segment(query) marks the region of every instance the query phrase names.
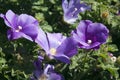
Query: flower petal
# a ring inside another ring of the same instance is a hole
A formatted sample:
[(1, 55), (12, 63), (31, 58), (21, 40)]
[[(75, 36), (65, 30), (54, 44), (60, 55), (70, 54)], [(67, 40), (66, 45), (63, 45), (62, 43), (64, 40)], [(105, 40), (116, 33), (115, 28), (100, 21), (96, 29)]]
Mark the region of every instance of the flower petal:
[(49, 47), (47, 37), (44, 31), (40, 28), (39, 27), (38, 34), (38, 35), (36, 39), (35, 40), (36, 43), (42, 47), (45, 51), (49, 51)]
[(69, 57), (71, 57), (75, 55), (76, 53), (77, 55), (77, 46), (76, 48), (77, 45), (73, 38), (72, 37), (68, 37), (70, 38), (65, 39), (61, 45), (57, 48), (57, 55), (59, 55), (63, 54)]
[(66, 37), (61, 35), (63, 34), (60, 33), (47, 33), (47, 34), (49, 45), (50, 48), (55, 48), (56, 49), (62, 42), (62, 40), (63, 42)]
[(17, 32), (10, 30), (7, 31), (7, 36), (9, 40), (15, 40), (13, 39), (23, 38), (23, 37), (31, 41), (32, 41), (31, 37), (28, 36), (21, 32)]
[(34, 40), (35, 40), (38, 35), (38, 26), (37, 26), (33, 24), (28, 24), (30, 25), (27, 25), (24, 27), (23, 28), (21, 31), (22, 32), (30, 37)]
[(14, 22), (17, 21), (17, 15), (13, 12), (10, 10), (8, 10), (5, 15), (3, 14), (0, 15), (0, 17), (2, 17), (3, 18), (6, 25), (12, 28), (16, 28), (15, 27), (17, 24)]
[(61, 61), (65, 63), (69, 63), (68, 64), (70, 63), (70, 58), (65, 55), (62, 54), (60, 55), (53, 56), (56, 57), (54, 58)]
[(69, 7), (68, 2), (67, 0), (62, 0), (62, 7), (64, 12), (66, 12), (68, 8)]
[(29, 15), (25, 14), (21, 14), (18, 18), (18, 25), (21, 26), (25, 26), (31, 24), (33, 24), (37, 26), (39, 25), (38, 21), (33, 17)]
[(48, 80), (63, 80), (61, 76), (62, 75), (60, 75), (56, 73), (51, 73), (48, 78)]
[(106, 38), (108, 37), (109, 30), (106, 28), (107, 27), (100, 23), (92, 23), (94, 24), (90, 24), (87, 30), (87, 34), (92, 35), (96, 37), (96, 41), (103, 43), (106, 42)]

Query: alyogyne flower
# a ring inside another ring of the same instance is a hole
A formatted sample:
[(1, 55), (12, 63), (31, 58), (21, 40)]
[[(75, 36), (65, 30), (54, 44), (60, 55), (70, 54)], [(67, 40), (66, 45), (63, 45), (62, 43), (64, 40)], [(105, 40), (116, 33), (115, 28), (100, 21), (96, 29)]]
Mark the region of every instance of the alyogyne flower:
[(42, 63), (40, 59), (38, 59), (38, 60), (34, 62), (35, 70), (33, 73), (33, 77), (32, 75), (31, 80), (64, 80), (62, 76), (54, 71), (54, 66), (49, 64), (47, 64), (43, 70), (42, 65)]
[(45, 50), (46, 54), (47, 55), (51, 58), (49, 59), (56, 59), (66, 63), (70, 63), (70, 57), (71, 57), (77, 53), (77, 50), (76, 43), (73, 39), (72, 37), (66, 38), (65, 36), (61, 36), (63, 35), (59, 33), (45, 33), (41, 31), (43, 30), (40, 29), (38, 37), (37, 37), (35, 42), (37, 43)]
[(106, 26), (100, 23), (93, 23), (92, 21), (88, 20), (84, 20), (80, 22), (76, 30), (72, 31), (72, 34), (75, 40), (76, 42), (77, 40), (78, 45), (80, 48), (89, 49), (98, 49), (99, 48), (101, 44), (105, 43), (108, 36), (109, 31), (106, 27)]
[(62, 0), (62, 6), (64, 13), (64, 21), (70, 24), (72, 24), (78, 19), (78, 15), (80, 12), (84, 12), (86, 10), (90, 10), (90, 7), (88, 6), (84, 3), (80, 3), (80, 0), (69, 0), (69, 3), (68, 0)]
[(38, 26), (39, 24), (37, 20), (31, 16), (26, 14), (24, 14), (18, 15), (13, 12), (10, 10), (8, 10), (4, 16), (4, 14), (0, 14), (0, 17), (4, 19), (5, 24), (11, 28), (7, 31), (8, 39), (13, 40), (13, 39), (17, 39), (23, 37), (27, 39), (32, 41), (35, 40), (36, 36), (37, 38), (38, 32)]

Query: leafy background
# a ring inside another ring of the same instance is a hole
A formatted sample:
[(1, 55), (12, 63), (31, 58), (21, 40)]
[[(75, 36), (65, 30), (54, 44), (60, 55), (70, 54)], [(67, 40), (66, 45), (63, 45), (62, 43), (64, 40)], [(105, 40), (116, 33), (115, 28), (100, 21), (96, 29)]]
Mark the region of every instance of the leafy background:
[[(40, 25), (40, 26), (44, 31), (51, 32), (59, 32), (65, 34), (63, 35), (69, 36), (71, 31), (72, 30), (76, 28), (80, 20), (84, 20), (88, 19), (93, 21), (94, 22), (99, 22), (105, 24), (110, 31), (109, 35), (109, 39), (108, 39), (106, 44), (103, 44), (99, 50), (95, 51), (91, 51), (80, 49), (79, 48), (79, 53), (71, 59), (71, 64), (67, 64), (61, 63), (57, 64), (55, 68), (57, 72), (62, 74), (65, 78), (65, 80), (120, 80), (119, 73), (120, 75), (120, 35), (119, 37), (120, 31), (120, 15), (117, 15), (117, 11), (120, 10), (120, 1), (118, 0), (81, 0), (81, 2), (85, 2), (92, 7), (91, 11), (87, 11), (79, 14), (79, 20), (73, 25), (68, 24), (63, 21), (63, 11), (61, 5), (62, 0), (0, 0), (0, 13), (6, 13), (6, 11), (10, 9), (17, 14), (21, 14), (23, 13), (28, 14), (33, 16), (39, 21)], [(7, 38), (7, 32), (8, 28), (4, 23), (4, 22), (1, 18), (0, 21), (0, 80), (29, 80), (30, 75), (31, 76), (34, 69), (33, 62), (36, 58), (37, 55), (42, 51), (38, 45), (25, 39), (21, 39), (9, 41)], [(112, 61), (110, 55), (109, 57), (108, 53), (112, 53), (117, 59), (116, 62)]]

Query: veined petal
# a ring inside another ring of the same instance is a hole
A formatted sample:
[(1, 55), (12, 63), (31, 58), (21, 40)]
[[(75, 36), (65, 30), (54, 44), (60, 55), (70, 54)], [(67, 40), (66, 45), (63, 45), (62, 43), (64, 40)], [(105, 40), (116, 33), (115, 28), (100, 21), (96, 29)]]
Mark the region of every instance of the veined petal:
[(65, 16), (64, 16), (64, 21), (68, 22), (66, 23), (74, 24), (74, 22), (79, 18), (75, 17), (73, 18)]
[(66, 37), (64, 36), (60, 33), (47, 33), (47, 34), (49, 45), (50, 48), (55, 48), (56, 49), (62, 42), (62, 40), (63, 42)]
[(77, 46), (76, 48), (77, 44), (73, 38), (72, 37), (68, 37), (70, 38), (65, 39), (61, 45), (57, 48), (57, 55), (59, 55), (63, 54), (69, 57), (71, 57), (75, 55), (76, 53), (77, 55)]
[(69, 7), (68, 2), (67, 0), (62, 0), (62, 7), (64, 12), (66, 12)]
[(10, 30), (7, 31), (7, 36), (9, 40), (18, 39), (19, 38), (23, 38), (23, 37), (31, 41), (32, 41), (31, 37), (28, 36), (21, 32), (17, 32)]
[(54, 66), (49, 64), (47, 64), (45, 65), (44, 74), (48, 76), (48, 72), (54, 72)]
[(98, 48), (101, 43), (100, 42), (96, 42), (90, 45), (84, 46), (86, 45), (81, 45), (80, 48), (89, 49), (98, 49)]
[(43, 48), (46, 52), (49, 51), (49, 46), (46, 34), (45, 33), (41, 28), (39, 28), (38, 33), (38, 35), (36, 39), (35, 38), (35, 42)]
[(37, 26), (33, 24), (29, 24), (29, 25), (24, 26), (26, 27), (22, 27), (24, 28), (20, 31), (27, 35), (31, 37), (33, 40), (34, 41), (38, 35), (38, 26)]
[(5, 15), (3, 14), (0, 15), (1, 18), (3, 18), (6, 25), (11, 28), (15, 28), (16, 24), (15, 22), (17, 21), (17, 15), (13, 12), (10, 10), (8, 10)]
[(29, 15), (25, 14), (21, 14), (18, 18), (18, 25), (23, 26), (30, 25), (28, 24), (33, 24), (37, 26), (39, 25), (38, 21), (33, 17)]
[(67, 56), (63, 54), (59, 55), (55, 55), (55, 57), (54, 55), (55, 59), (62, 61), (60, 62), (68, 63), (69, 65), (70, 61), (70, 58)]
[(48, 80), (65, 80), (63, 79), (62, 79), (61, 75), (60, 75), (56, 73), (51, 73), (48, 78)]
[(73, 5), (80, 4), (80, 0), (70, 0), (69, 3), (69, 8), (73, 7)]
[(39, 56), (37, 60), (35, 61), (34, 62), (34, 66), (36, 70), (41, 70), (42, 68), (42, 63), (43, 57)]
[(100, 23), (93, 23), (91, 24), (90, 24), (87, 30), (87, 34), (92, 35), (95, 37), (96, 37), (96, 41), (98, 41), (102, 43), (106, 42), (106, 38), (108, 37), (109, 30), (106, 28), (107, 27)]
[(81, 3), (80, 5), (81, 5), (79, 8), (80, 13), (81, 12), (84, 12), (86, 10), (90, 10), (91, 8), (91, 7), (86, 5), (85, 3)]

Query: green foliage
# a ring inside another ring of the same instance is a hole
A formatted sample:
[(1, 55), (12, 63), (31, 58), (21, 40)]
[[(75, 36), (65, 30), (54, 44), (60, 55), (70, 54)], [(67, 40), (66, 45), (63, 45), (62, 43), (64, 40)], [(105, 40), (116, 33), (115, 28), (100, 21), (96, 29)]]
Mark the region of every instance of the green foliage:
[[(4, 13), (9, 9), (13, 10), (15, 13), (19, 14), (24, 13), (29, 14), (33, 16), (39, 21), (40, 25), (40, 26), (44, 31), (51, 32), (58, 32), (62, 33), (67, 36), (69, 36), (71, 31), (71, 30), (76, 28), (80, 20), (84, 20), (88, 19), (93, 21), (94, 22), (100, 22), (104, 24), (108, 27), (110, 31), (110, 35), (108, 40), (106, 44), (103, 44), (99, 50), (95, 51), (91, 51), (79, 49), (79, 53), (71, 59), (71, 64), (66, 64), (54, 61), (48, 62), (45, 63), (51, 63), (53, 64), (58, 63), (60, 64), (55, 66), (55, 69), (65, 77), (65, 80), (119, 80), (120, 78), (119, 73), (120, 75), (120, 35), (119, 37), (120, 31), (120, 16), (117, 15), (117, 12), (120, 8), (120, 1), (118, 0), (82, 0), (80, 1), (85, 2), (89, 5), (91, 5), (91, 11), (87, 11), (83, 13), (80, 13), (79, 18), (79, 19), (74, 25), (70, 25), (64, 22), (63, 19), (63, 12), (61, 4), (61, 0), (0, 0), (0, 13)], [(40, 47), (36, 44), (29, 41), (25, 39), (21, 39), (17, 40), (9, 41), (6, 34), (8, 27), (6, 27), (2, 19), (0, 19), (0, 71), (0, 80), (29, 80), (30, 75), (32, 74), (33, 68), (33, 60), (37, 57), (33, 57), (33, 56), (37, 56), (39, 50), (41, 51)], [(117, 61), (112, 61), (111, 56), (110, 58), (109, 53), (112, 53), (117, 59)]]

